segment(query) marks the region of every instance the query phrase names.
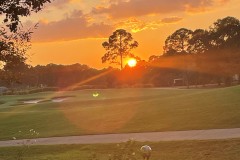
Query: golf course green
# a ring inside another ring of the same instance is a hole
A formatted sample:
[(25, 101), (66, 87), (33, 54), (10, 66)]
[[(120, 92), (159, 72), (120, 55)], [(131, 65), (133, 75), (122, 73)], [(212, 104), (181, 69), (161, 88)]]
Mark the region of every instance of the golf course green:
[(38, 137), (68, 136), (77, 135), (115, 133), (145, 132), (164, 131), (196, 130), (203, 129), (212, 129), (235, 128), (240, 127), (240, 85), (235, 87), (208, 89), (184, 89), (166, 88), (132, 89), (116, 89), (94, 90), (69, 91), (63, 92), (48, 92), (25, 95), (0, 96), (0, 140), (18, 139), (25, 138), (36, 138), (30, 134), (29, 130), (33, 129), (40, 134), (36, 136)]

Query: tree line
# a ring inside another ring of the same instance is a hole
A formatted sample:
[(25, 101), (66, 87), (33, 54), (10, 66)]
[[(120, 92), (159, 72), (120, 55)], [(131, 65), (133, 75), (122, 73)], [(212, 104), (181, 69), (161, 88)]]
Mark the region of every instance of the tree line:
[(192, 84), (207, 83), (225, 83), (226, 85), (230, 85), (232, 81), (232, 77), (235, 75), (239, 75), (240, 71), (240, 22), (237, 18), (231, 17), (227, 17), (222, 19), (219, 19), (210, 26), (208, 30), (198, 29), (194, 31), (184, 28), (182, 28), (176, 31), (171, 35), (167, 37), (164, 48), (164, 52), (162, 56), (150, 56), (150, 62), (154, 65), (175, 69), (181, 71), (179, 77), (182, 77), (184, 80), (186, 85)]
[[(118, 63), (121, 67), (120, 69), (110, 67), (100, 70), (82, 64), (64, 65), (49, 64), (45, 66), (38, 65), (34, 67), (26, 64), (27, 55), (27, 51), (31, 46), (30, 42), (32, 30), (24, 31), (18, 27), (20, 21), (18, 15), (28, 16), (32, 10), (37, 12), (42, 9), (44, 3), (51, 2), (47, 0), (43, 0), (36, 4), (35, 1), (25, 1), (23, 6), (18, 6), (26, 9), (21, 12), (11, 12), (12, 16), (10, 16), (9, 10), (0, 10), (1, 15), (6, 14), (4, 22), (11, 32), (7, 32), (5, 28), (0, 29), (0, 59), (2, 66), (0, 73), (1, 76), (0, 85), (13, 88), (20, 87), (36, 87), (43, 86), (65, 88), (72, 86), (76, 88), (80, 88), (84, 86), (104, 88), (119, 87), (159, 87), (176, 85), (174, 80), (181, 80), (183, 85), (189, 86), (192, 85), (201, 85), (213, 83), (231, 85), (234, 75), (240, 75), (240, 22), (237, 18), (229, 17), (219, 19), (208, 29), (197, 29), (193, 31), (189, 29), (183, 28), (177, 30), (166, 38), (163, 50), (159, 55), (153, 55), (146, 61), (131, 53), (131, 50), (139, 46), (138, 42), (133, 39), (132, 35), (123, 29), (118, 29), (110, 36), (108, 40), (102, 44), (107, 51), (102, 58), (102, 62)], [(127, 65), (123, 67), (123, 59), (127, 57), (132, 57), (138, 60), (137, 66), (132, 68)], [(0, 8), (8, 8), (12, 3), (16, 3), (19, 1), (1, 1)], [(15, 19), (12, 17), (15, 13)]]

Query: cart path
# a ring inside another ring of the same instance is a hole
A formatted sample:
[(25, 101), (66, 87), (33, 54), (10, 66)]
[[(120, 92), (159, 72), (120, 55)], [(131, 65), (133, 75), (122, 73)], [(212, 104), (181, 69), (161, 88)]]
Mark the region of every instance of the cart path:
[(25, 139), (21, 140), (16, 140), (0, 141), (0, 147), (13, 146), (20, 146), (24, 144), (25, 143), (32, 145), (47, 145), (70, 144), (87, 144), (110, 143), (116, 143), (125, 142), (131, 139), (142, 142), (149, 141), (153, 142), (164, 141), (172, 141), (195, 140), (208, 140), (227, 139), (240, 138), (240, 128), (236, 128), (232, 129), (221, 129), (201, 130), (179, 131), (159, 132), (137, 133), (112, 134), (98, 135), (73, 136), (63, 137), (57, 137), (41, 138), (29, 140)]

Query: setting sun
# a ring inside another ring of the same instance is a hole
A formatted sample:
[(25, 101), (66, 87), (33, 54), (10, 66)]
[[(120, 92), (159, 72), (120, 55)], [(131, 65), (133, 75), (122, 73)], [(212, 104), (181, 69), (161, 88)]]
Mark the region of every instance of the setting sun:
[(129, 67), (135, 67), (137, 63), (136, 59), (131, 59), (127, 61), (129, 62), (128, 63)]

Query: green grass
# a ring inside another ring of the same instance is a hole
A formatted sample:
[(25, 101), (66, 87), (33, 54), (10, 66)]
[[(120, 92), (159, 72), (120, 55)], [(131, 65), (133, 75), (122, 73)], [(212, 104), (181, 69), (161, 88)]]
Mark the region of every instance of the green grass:
[[(205, 129), (230, 128), (235, 128), (240, 127), (240, 86), (235, 87), (212, 89), (120, 89), (98, 90), (88, 90), (68, 92), (49, 92), (20, 96), (0, 96), (0, 101), (5, 101), (0, 106), (0, 140), (12, 139), (12, 137), (23, 138), (29, 138), (28, 131), (33, 129), (40, 133), (39, 137), (63, 136), (74, 135), (93, 134), (116, 133), (139, 132), (164, 131), (192, 130)], [(26, 99), (39, 99), (40, 97), (44, 102), (37, 104), (19, 104), (19, 101)], [(61, 103), (52, 103), (51, 99), (55, 97), (61, 97), (63, 96), (71, 96), (68, 100)], [(99, 93), (99, 97), (92, 97), (95, 92)]]
[[(233, 140), (222, 140), (200, 141), (190, 141), (168, 142), (161, 142), (151, 143), (153, 142), (145, 143), (137, 143), (133, 146), (133, 150), (136, 154), (137, 159), (142, 159), (138, 149), (142, 146), (146, 144), (150, 145), (153, 150), (151, 160), (208, 160), (238, 160), (240, 156), (240, 139), (235, 139)], [(97, 144), (93, 145), (68, 145), (46, 146), (30, 146), (23, 155), (23, 160), (72, 160), (87, 160), (94, 152), (99, 160), (108, 160), (109, 154), (113, 154), (115, 152), (120, 149), (116, 144)], [(0, 160), (16, 160), (16, 156), (23, 151), (21, 147), (8, 147), (6, 148), (0, 148)]]

